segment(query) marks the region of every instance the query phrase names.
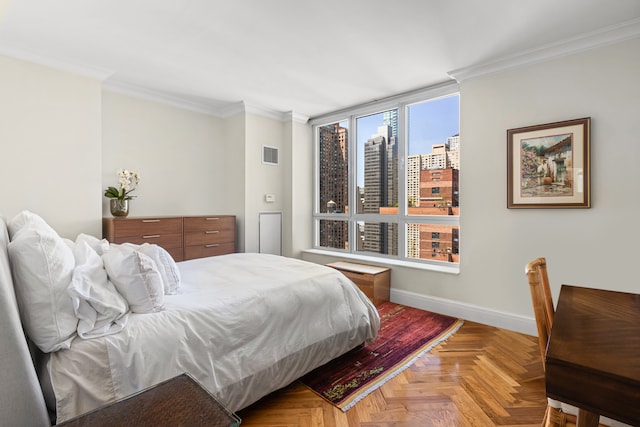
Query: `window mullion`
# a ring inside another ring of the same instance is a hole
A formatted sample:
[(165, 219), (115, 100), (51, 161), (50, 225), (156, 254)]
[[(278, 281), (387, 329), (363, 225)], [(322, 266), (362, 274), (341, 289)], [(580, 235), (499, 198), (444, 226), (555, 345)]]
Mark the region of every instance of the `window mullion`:
[(357, 213), (358, 199), (359, 195), (357, 189), (357, 163), (356, 152), (357, 130), (355, 124), (355, 115), (350, 115), (348, 119), (348, 126), (350, 131), (347, 150), (348, 152), (348, 184), (349, 210), (348, 214), (349, 218), (349, 253), (355, 253), (357, 248), (358, 234), (357, 221), (356, 223), (355, 214)]
[(404, 104), (398, 105), (398, 129), (397, 133), (398, 147), (398, 215), (397, 223), (398, 225), (398, 256), (404, 258), (407, 253), (407, 237), (406, 222), (408, 201), (407, 198), (407, 182), (406, 159), (408, 154), (407, 133), (406, 108)]

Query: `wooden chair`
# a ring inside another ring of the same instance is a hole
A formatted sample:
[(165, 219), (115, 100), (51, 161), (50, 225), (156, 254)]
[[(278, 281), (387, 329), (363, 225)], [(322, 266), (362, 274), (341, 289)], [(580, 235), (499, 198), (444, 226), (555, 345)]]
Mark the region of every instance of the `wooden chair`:
[[(553, 300), (551, 294), (547, 271), (547, 267), (545, 258), (537, 258), (527, 264), (525, 270), (530, 287), (535, 319), (538, 332), (538, 338), (543, 367), (546, 370), (545, 364), (546, 352), (554, 317), (555, 311)], [(549, 398), (542, 426), (551, 427), (575, 426), (577, 421), (578, 408), (572, 406)], [(600, 425), (604, 427), (603, 421), (608, 425), (612, 425), (611, 420), (605, 419), (600, 419)]]

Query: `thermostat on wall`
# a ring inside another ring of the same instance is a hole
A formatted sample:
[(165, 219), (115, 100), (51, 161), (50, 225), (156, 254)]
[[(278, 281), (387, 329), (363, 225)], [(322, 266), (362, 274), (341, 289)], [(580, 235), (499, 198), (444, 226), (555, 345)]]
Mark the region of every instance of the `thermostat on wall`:
[(270, 203), (274, 203), (276, 199), (274, 194), (265, 194), (265, 202)]

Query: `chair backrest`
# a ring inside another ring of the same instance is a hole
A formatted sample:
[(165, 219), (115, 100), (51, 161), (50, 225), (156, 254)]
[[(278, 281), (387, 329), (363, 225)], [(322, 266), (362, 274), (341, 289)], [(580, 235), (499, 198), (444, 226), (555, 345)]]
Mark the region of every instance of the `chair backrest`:
[(538, 332), (538, 340), (544, 368), (545, 362), (546, 350), (553, 322), (554, 314), (554, 306), (551, 294), (547, 271), (547, 267), (545, 258), (537, 258), (527, 264), (525, 270), (530, 287), (535, 319)]

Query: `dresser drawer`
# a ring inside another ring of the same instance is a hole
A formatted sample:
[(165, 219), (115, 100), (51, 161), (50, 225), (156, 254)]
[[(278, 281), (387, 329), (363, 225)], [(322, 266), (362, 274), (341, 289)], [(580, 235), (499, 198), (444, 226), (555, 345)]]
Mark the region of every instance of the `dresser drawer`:
[(168, 251), (176, 261), (182, 260), (182, 236), (179, 232), (178, 234), (147, 234), (145, 235), (128, 237), (121, 239), (123, 241), (114, 241), (114, 243), (125, 243), (142, 244), (146, 243), (151, 244), (155, 244), (162, 247)]
[(190, 232), (185, 232), (184, 237), (184, 245), (187, 246), (200, 245), (214, 243), (233, 243), (235, 240), (235, 234), (234, 230), (206, 230), (208, 231)]
[(228, 254), (235, 252), (235, 241), (230, 243), (222, 243), (206, 244), (194, 246), (185, 246), (184, 250), (184, 254), (185, 260)]
[(117, 219), (112, 219), (113, 229), (113, 235), (115, 239), (127, 237), (140, 237), (147, 235), (178, 234), (182, 234), (182, 218), (135, 218)]
[(150, 218), (105, 218), (103, 221), (103, 237), (113, 243), (156, 244), (167, 250), (176, 261), (183, 261), (183, 246), (182, 217), (160, 218)]
[(183, 221), (184, 232), (187, 233), (195, 232), (218, 231), (235, 231), (235, 216), (202, 216), (200, 217), (185, 217)]
[(231, 243), (235, 242), (235, 217), (229, 216), (215, 216), (211, 217), (184, 217), (184, 246), (201, 245), (216, 243)]

